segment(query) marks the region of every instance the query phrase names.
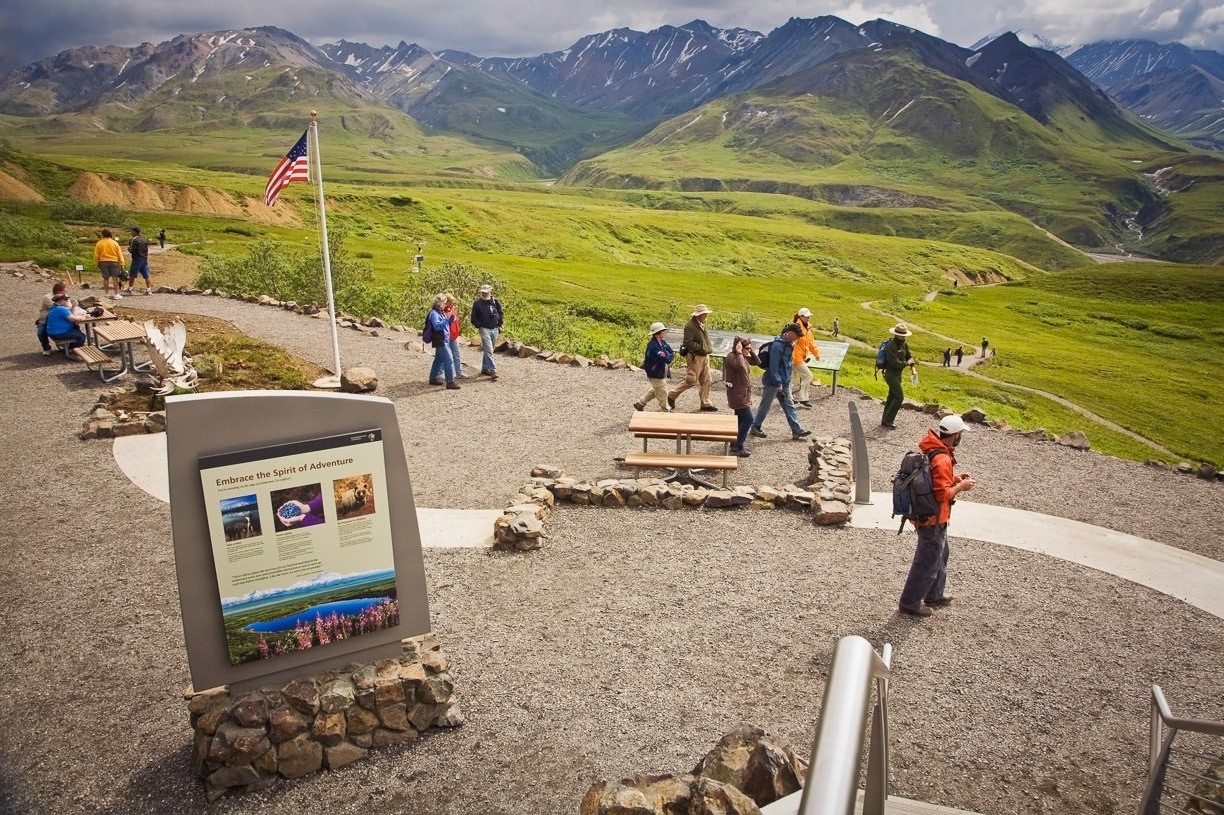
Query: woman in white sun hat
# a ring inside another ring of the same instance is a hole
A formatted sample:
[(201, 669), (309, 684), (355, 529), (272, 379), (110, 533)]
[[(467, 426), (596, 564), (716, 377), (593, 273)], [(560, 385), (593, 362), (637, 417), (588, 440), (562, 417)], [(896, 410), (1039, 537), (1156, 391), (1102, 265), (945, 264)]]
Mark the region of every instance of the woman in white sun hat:
[(643, 367), (651, 387), (640, 400), (634, 403), (634, 408), (639, 411), (645, 410), (646, 404), (653, 399), (657, 400), (662, 411), (666, 412), (670, 411), (665, 384), (667, 368), (674, 359), (674, 352), (665, 340), (666, 326), (661, 322), (655, 322), (650, 327), (651, 338), (646, 348)]

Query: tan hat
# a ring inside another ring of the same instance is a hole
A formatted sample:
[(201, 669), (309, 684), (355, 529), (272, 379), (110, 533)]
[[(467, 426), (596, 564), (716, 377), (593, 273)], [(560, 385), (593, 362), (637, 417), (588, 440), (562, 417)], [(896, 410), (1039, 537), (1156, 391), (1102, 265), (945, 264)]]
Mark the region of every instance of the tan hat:
[(693, 311), (692, 314), (694, 317), (706, 314), (713, 313), (713, 310), (704, 304), (698, 304)]
[(806, 307), (802, 307), (796, 312), (798, 316), (807, 317), (812, 317), (812, 312)]
[(658, 333), (666, 330), (666, 325), (661, 322), (655, 322), (651, 324), (649, 332), (651, 336), (653, 336)]
[(482, 293), (492, 293), (492, 286), (489, 284), (485, 284), (480, 287), (479, 292)]
[(912, 332), (908, 329), (904, 323), (899, 323), (891, 330), (893, 335), (904, 338), (912, 335)]

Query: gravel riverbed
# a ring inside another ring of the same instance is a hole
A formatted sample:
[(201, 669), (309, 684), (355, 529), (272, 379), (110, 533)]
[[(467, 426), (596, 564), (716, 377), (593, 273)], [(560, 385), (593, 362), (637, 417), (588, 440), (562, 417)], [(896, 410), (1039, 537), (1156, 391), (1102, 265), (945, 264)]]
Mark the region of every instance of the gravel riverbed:
[[(18, 813), (367, 813), (557, 815), (573, 812), (592, 781), (637, 773), (687, 771), (725, 732), (744, 722), (762, 726), (807, 755), (834, 644), (849, 633), (894, 646), (891, 716), (893, 793), (984, 813), (1131, 813), (1137, 805), (1146, 768), (1148, 688), (1160, 683), (1178, 715), (1224, 720), (1224, 625), (1209, 614), (1125, 580), (1053, 558), (954, 537), (948, 589), (957, 602), (922, 622), (897, 615), (896, 599), (913, 551), (913, 534), (816, 527), (793, 512), (601, 510), (563, 505), (552, 513), (543, 550), (509, 556), (469, 548), (425, 551), (433, 626), (452, 662), (466, 725), (383, 751), (342, 770), (209, 804), (188, 766), (191, 734), (181, 694), (189, 683), (175, 582), (168, 507), (130, 484), (114, 462), (109, 441), (82, 442), (75, 436), (101, 386), (79, 363), (39, 356), (31, 325), (43, 283), (0, 275), (6, 496), (0, 589), (0, 811)], [(551, 464), (579, 477), (623, 476), (612, 459), (636, 447), (624, 424), (646, 385), (642, 374), (500, 358), (500, 380), (466, 379), (457, 392), (426, 385), (429, 355), (405, 349), (403, 333), (340, 333), (343, 363), (375, 368), (381, 394), (396, 403), (418, 507), (479, 508), (503, 507), (537, 464)], [(980, 427), (967, 436), (958, 458), (980, 485), (967, 499), (1072, 517), (1222, 560), (1219, 484)], [(326, 322), (221, 298), (161, 294), (132, 300), (133, 307), (212, 316), (323, 365), (332, 357)], [(903, 410), (894, 431), (877, 430), (880, 403), (843, 390), (831, 397), (826, 379), (817, 406), (800, 417), (817, 434), (849, 435), (847, 402), (855, 401), (867, 427), (873, 489), (883, 490), (901, 454), (915, 444), (931, 418)], [(782, 486), (806, 473), (806, 445), (793, 442), (776, 410), (734, 481)], [(681, 397), (681, 410), (697, 406), (692, 392)]]

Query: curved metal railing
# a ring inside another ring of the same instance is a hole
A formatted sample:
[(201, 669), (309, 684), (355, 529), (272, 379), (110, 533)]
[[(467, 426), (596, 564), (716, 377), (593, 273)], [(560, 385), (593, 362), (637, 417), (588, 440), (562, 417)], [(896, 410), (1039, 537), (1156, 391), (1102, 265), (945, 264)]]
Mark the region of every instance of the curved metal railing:
[[(891, 668), (891, 645), (885, 644), (878, 655), (867, 640), (858, 636), (847, 636), (838, 641), (823, 699), (807, 777), (798, 811), (802, 815), (851, 815), (854, 810), (868, 717), (871, 712), (871, 731), (862, 815), (883, 815), (888, 783), (887, 686)], [(875, 691), (875, 706), (871, 707), (873, 687)]]
[(1148, 781), (1138, 815), (1158, 815), (1165, 813), (1188, 815), (1218, 811), (1220, 803), (1217, 797), (1204, 797), (1224, 786), (1224, 779), (1205, 774), (1213, 765), (1224, 771), (1224, 753), (1218, 741), (1212, 742), (1209, 738), (1198, 744), (1179, 742), (1175, 748), (1175, 741), (1180, 734), (1199, 734), (1205, 737), (1224, 737), (1224, 722), (1178, 718), (1173, 715), (1160, 687), (1153, 684), (1150, 720), (1150, 752)]

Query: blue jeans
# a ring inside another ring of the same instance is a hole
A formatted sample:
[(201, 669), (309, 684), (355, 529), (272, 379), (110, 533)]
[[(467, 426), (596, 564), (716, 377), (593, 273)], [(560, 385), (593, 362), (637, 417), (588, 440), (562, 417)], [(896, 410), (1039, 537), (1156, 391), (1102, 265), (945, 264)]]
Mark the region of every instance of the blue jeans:
[(37, 337), (43, 350), (51, 350), (51, 346), (47, 334), (47, 328), (45, 320), (36, 322)]
[(496, 365), (493, 356), (493, 351), (500, 329), (496, 328), (480, 328), (479, 331), (481, 340), (482, 358), (482, 371), (488, 373), (492, 373), (496, 372)]
[(749, 407), (741, 407), (734, 410), (738, 423), (738, 433), (736, 441), (732, 444), (733, 449), (743, 449), (750, 428), (753, 422), (753, 413)]
[(944, 596), (947, 563), (950, 551), (946, 523), (917, 527), (918, 542), (899, 603), (900, 607), (916, 612), (925, 601), (938, 600)]
[(448, 342), (434, 348), (435, 354), (433, 362), (431, 366), (429, 378), (432, 382), (444, 377), (447, 382), (453, 382), (454, 376), (451, 360), (451, 356)]
[(74, 326), (70, 331), (58, 335), (50, 336), (49, 339), (57, 341), (73, 340), (70, 347), (74, 349), (85, 345), (87, 341), (86, 335), (78, 328)]
[(451, 358), (451, 365), (454, 379), (462, 376), (460, 353), (459, 352), (459, 341), (457, 338), (449, 341), (448, 348)]
[(792, 433), (802, 432), (803, 428), (799, 422), (791, 395), (788, 387), (783, 387), (781, 394), (776, 387), (765, 385), (763, 390), (763, 394), (754, 419), (752, 423), (756, 428), (760, 429), (771, 408), (772, 404), (775, 399), (781, 403), (783, 411)]

